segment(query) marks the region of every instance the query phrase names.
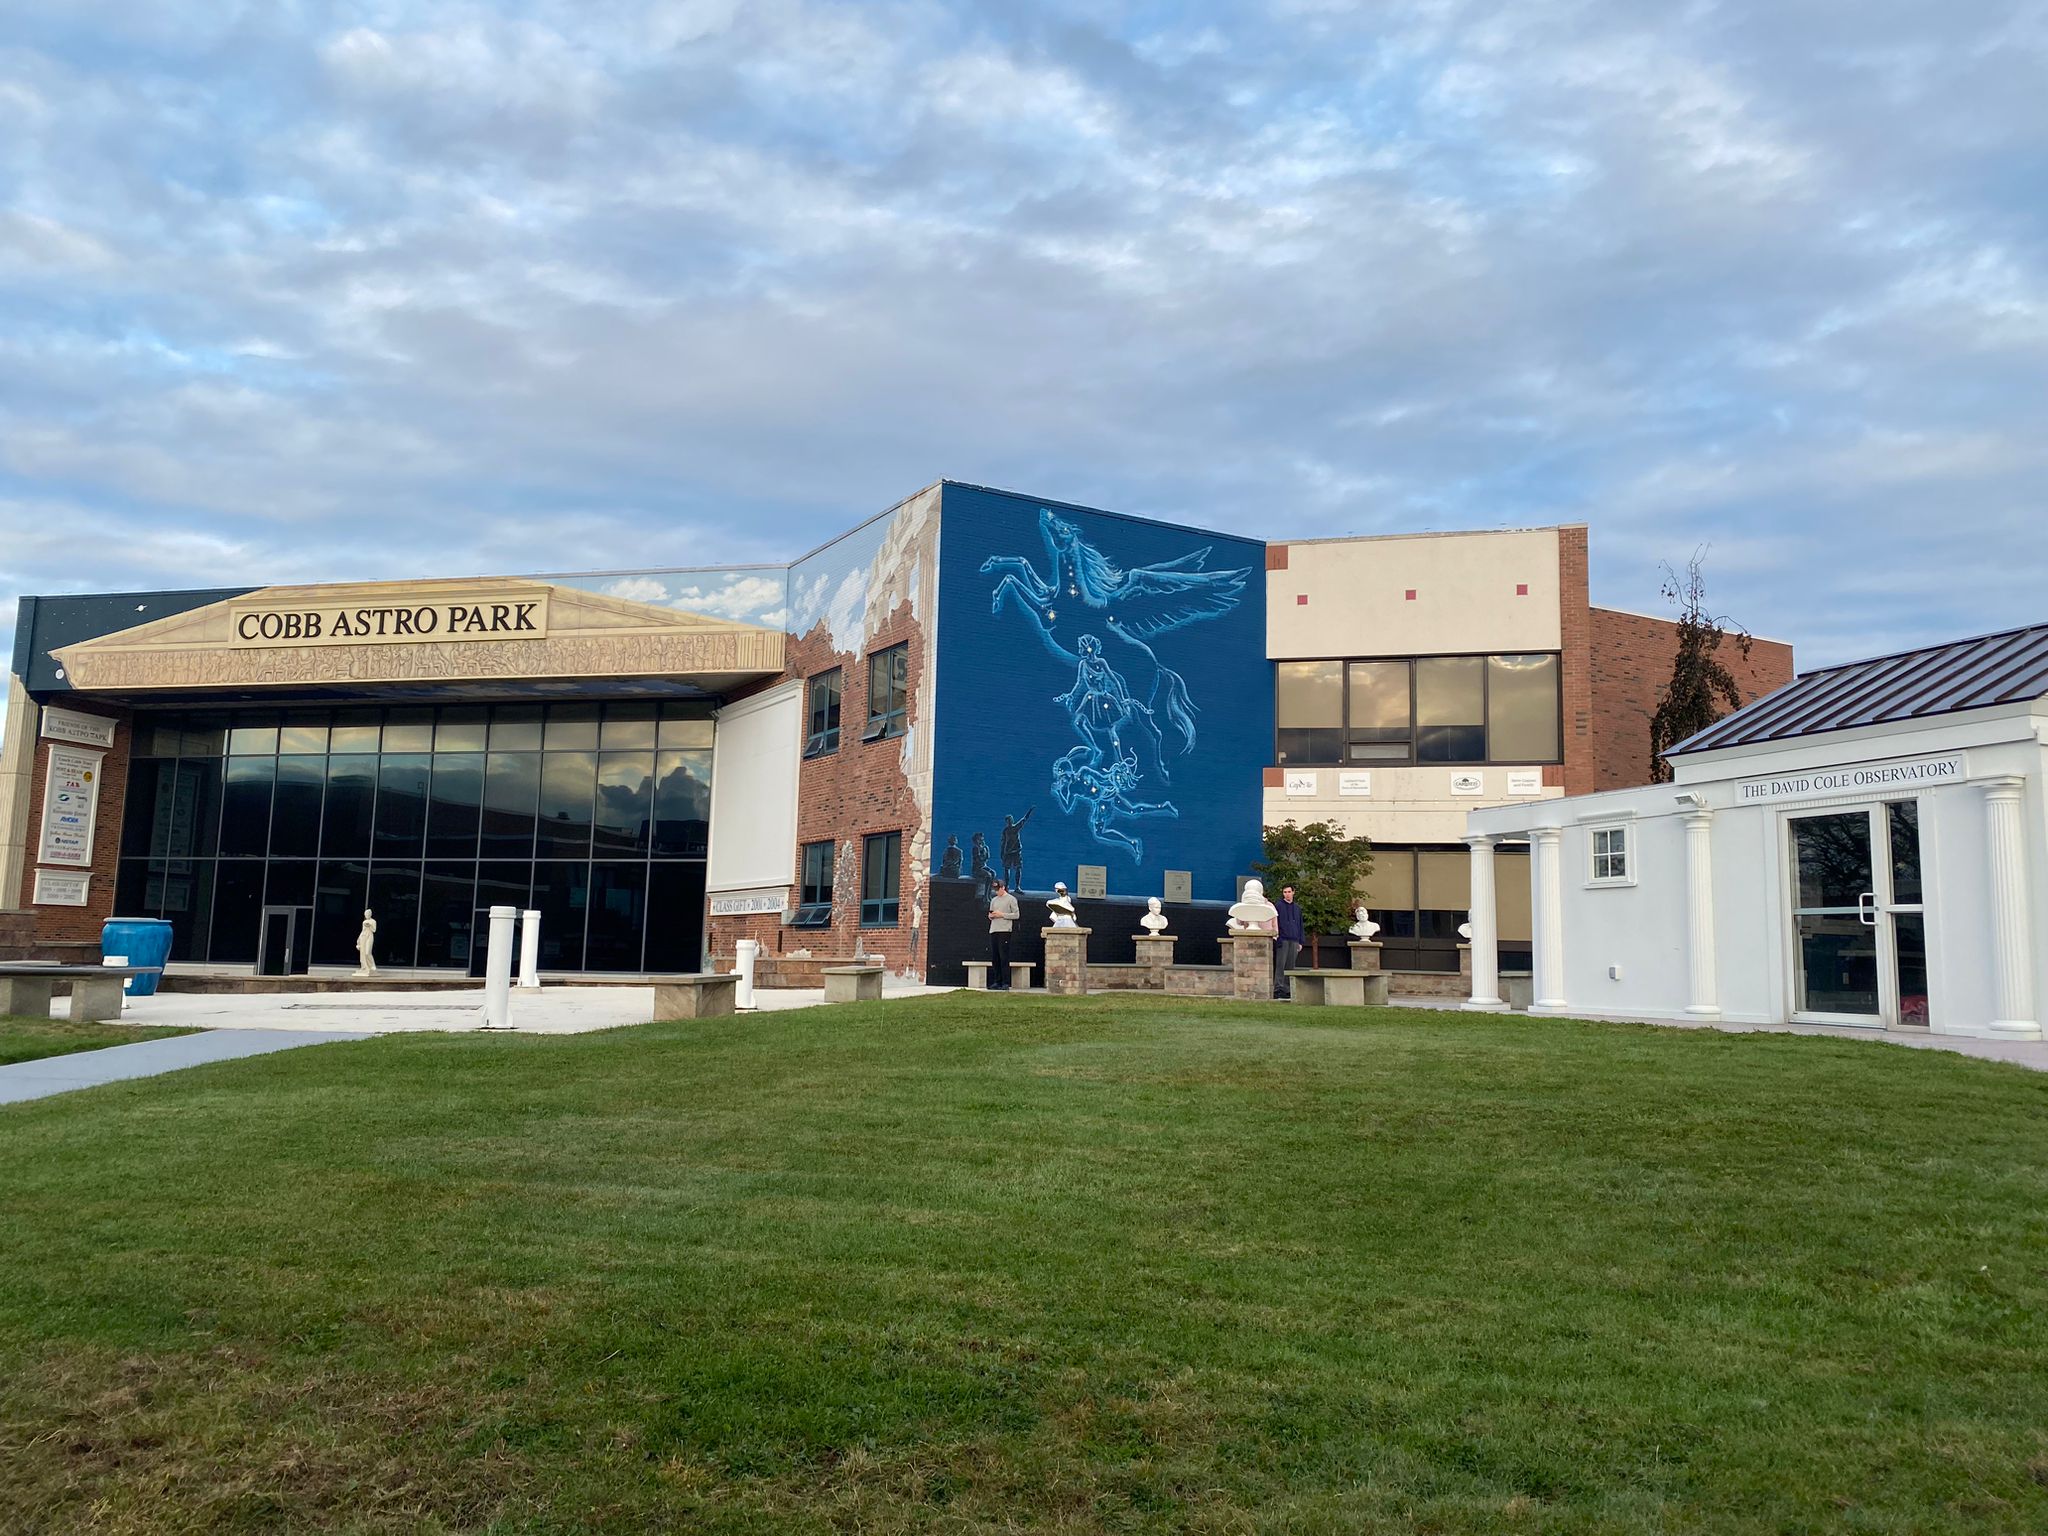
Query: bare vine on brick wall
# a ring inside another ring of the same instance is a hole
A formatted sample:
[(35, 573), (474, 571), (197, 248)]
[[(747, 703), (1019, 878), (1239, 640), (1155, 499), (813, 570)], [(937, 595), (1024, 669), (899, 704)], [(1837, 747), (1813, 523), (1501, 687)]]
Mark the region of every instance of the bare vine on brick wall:
[(1661, 693), (1651, 721), (1650, 770), (1652, 782), (1668, 782), (1673, 776), (1664, 754), (1673, 746), (1706, 729), (1743, 702), (1739, 684), (1718, 655), (1723, 642), (1730, 642), (1746, 661), (1754, 641), (1749, 631), (1726, 616), (1710, 613), (1704, 591), (1703, 564), (1706, 548), (1695, 549), (1682, 574), (1667, 562), (1662, 565), (1661, 595), (1679, 608), (1677, 642), (1672, 677)]

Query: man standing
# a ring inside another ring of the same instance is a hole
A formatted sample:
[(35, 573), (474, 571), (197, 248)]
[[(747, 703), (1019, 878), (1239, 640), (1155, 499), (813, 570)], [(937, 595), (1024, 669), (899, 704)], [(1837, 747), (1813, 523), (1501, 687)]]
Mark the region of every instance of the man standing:
[(1007, 991), (1011, 989), (1010, 950), (1012, 929), (1020, 914), (1016, 898), (1008, 892), (1003, 880), (999, 878), (994, 881), (988, 913), (989, 924), (991, 975), (988, 989)]
[(1275, 904), (1276, 913), (1275, 996), (1284, 1000), (1292, 995), (1287, 973), (1294, 967), (1305, 940), (1302, 912), (1296, 902), (1294, 886), (1283, 886), (1279, 899)]

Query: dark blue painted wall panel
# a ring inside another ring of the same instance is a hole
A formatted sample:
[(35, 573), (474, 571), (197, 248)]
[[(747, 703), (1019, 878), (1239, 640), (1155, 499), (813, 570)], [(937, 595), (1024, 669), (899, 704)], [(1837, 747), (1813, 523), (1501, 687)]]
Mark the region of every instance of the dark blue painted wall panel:
[(22, 598), (11, 666), (29, 691), (36, 694), (69, 691), (67, 683), (56, 676), (57, 665), (49, 653), (56, 649), (244, 595), (255, 588), (208, 589)]
[(949, 484), (942, 500), (934, 834), (938, 851), (957, 837), (963, 874), (971, 873), (974, 834), (986, 839), (989, 863), (1001, 870), (1005, 817), (1022, 817), (1023, 886), (1043, 891), (1084, 864), (1106, 865), (1111, 895), (1160, 894), (1164, 869), (1191, 870), (1195, 900), (1226, 900), (1260, 853), (1262, 770), (1270, 758), (1273, 726), (1271, 672), (1265, 653), (1264, 546), (1260, 542)]

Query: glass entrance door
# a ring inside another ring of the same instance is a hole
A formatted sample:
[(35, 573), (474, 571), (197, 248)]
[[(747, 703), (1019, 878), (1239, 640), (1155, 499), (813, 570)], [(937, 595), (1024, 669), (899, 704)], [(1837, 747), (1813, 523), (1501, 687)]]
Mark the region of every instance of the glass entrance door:
[(1794, 1017), (1880, 1026), (1924, 1027), (1927, 1022), (1927, 988), (1917, 802), (1904, 801), (1790, 818), (1794, 945)]

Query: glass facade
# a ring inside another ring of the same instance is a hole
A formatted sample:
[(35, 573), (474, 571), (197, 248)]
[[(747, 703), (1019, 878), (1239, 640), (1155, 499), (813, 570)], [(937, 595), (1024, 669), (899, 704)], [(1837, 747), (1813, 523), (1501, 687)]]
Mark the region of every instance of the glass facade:
[(1557, 654), (1443, 656), (1363, 660), (1284, 661), (1275, 664), (1276, 760), (1283, 765), (1396, 764), (1543, 764), (1561, 761), (1560, 662)]
[[(1471, 854), (1464, 848), (1375, 846), (1373, 868), (1360, 885), (1359, 899), (1381, 925), (1382, 963), (1386, 969), (1455, 972), (1458, 968), (1459, 926), (1469, 920)], [(1528, 849), (1521, 847), (1500, 847), (1495, 854), (1496, 917), (1500, 964), (1506, 972), (1530, 969), (1532, 923)]]
[(375, 911), (379, 965), (471, 970), (480, 909), (499, 904), (542, 911), (541, 969), (561, 971), (695, 971), (700, 963), (714, 726), (709, 705), (636, 702), (139, 715), (123, 826), (116, 906), (121, 915), (163, 917), (173, 924), (173, 960), (253, 963), (263, 908), (293, 906), (311, 915), (313, 964), (353, 966), (363, 910)]

